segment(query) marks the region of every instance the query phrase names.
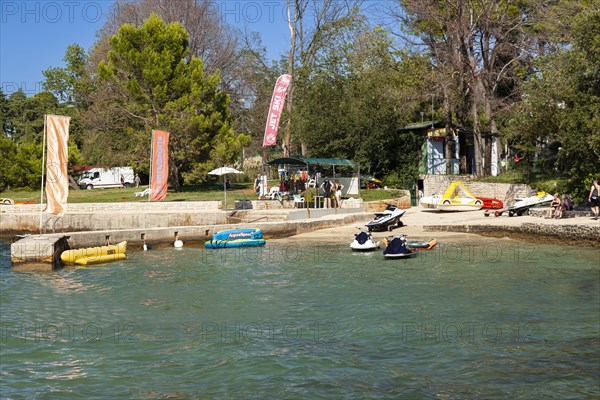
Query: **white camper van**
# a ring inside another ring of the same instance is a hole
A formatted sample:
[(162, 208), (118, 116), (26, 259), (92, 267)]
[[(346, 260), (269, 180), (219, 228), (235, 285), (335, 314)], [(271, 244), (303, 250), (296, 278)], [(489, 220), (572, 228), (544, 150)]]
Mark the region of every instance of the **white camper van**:
[(106, 188), (117, 187), (121, 187), (121, 176), (123, 176), (124, 181), (123, 186), (126, 187), (132, 186), (134, 181), (134, 173), (132, 168), (128, 167), (115, 167), (113, 168), (93, 168), (83, 174), (79, 179), (77, 183), (81, 189)]

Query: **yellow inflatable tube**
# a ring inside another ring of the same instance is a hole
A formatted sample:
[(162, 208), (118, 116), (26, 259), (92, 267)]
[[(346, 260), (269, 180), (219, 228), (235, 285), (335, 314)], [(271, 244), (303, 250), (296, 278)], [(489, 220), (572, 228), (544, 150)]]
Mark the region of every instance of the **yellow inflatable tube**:
[(116, 253), (118, 254), (105, 255), (101, 256), (89, 257), (80, 258), (75, 260), (75, 264), (82, 265), (84, 266), (90, 264), (96, 264), (100, 263), (111, 262), (126, 259), (126, 255), (122, 253)]
[[(63, 263), (70, 264), (77, 263), (83, 265), (99, 262), (108, 262), (126, 258), (125, 254), (126, 252), (127, 242), (123, 241), (115, 245), (86, 248), (75, 250), (70, 250), (64, 251), (61, 255), (61, 259)], [(120, 254), (123, 257), (115, 257)], [(94, 262), (94, 260), (103, 260), (99, 261)], [(77, 260), (83, 260), (80, 262)]]

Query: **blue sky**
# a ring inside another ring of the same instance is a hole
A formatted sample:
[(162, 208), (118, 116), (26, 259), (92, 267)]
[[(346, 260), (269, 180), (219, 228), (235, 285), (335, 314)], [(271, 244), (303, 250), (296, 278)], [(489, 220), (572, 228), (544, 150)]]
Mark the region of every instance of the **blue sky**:
[[(41, 90), (40, 82), (44, 79), (42, 71), (50, 67), (63, 66), (63, 58), (67, 45), (76, 43), (88, 50), (95, 41), (98, 29), (102, 27), (113, 0), (80, 1), (66, 0), (53, 1), (49, 0), (36, 1), (32, 0), (0, 0), (0, 84), (5, 94), (9, 94), (21, 87), (29, 97)], [(276, 58), (285, 51), (289, 45), (289, 32), (285, 18), (286, 12), (284, 0), (264, 0), (256, 1), (216, 0), (217, 13), (227, 22), (239, 28), (261, 33), (270, 58)]]

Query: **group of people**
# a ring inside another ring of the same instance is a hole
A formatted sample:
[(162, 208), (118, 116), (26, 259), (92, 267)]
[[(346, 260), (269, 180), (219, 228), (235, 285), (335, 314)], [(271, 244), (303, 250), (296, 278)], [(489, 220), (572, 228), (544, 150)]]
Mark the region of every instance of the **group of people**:
[[(332, 182), (326, 177), (320, 185), (320, 189), (324, 199), (324, 208), (341, 208), (342, 204), (342, 190), (344, 186), (340, 184), (339, 180), (336, 179), (335, 182)], [(332, 205), (332, 200), (336, 201)]]
[(551, 207), (547, 210), (546, 214), (546, 218), (562, 218), (564, 211), (573, 210), (573, 205), (572, 201), (569, 196), (565, 195), (561, 198), (559, 193), (555, 193), (552, 201), (550, 205)]
[[(555, 192), (554, 197), (546, 214), (546, 218), (562, 218), (564, 215), (564, 211), (573, 210), (573, 203), (569, 196), (565, 195), (561, 198), (559, 194)], [(600, 212), (600, 185), (599, 180), (594, 180), (590, 188), (588, 196), (588, 203), (591, 207), (594, 220), (598, 220)]]
[[(342, 204), (342, 190), (344, 187), (337, 179), (333, 182), (326, 177), (325, 177), (319, 187), (319, 191), (323, 198), (323, 208), (341, 208)], [(306, 181), (307, 176), (299, 176), (291, 182), (284, 180), (280, 181), (279, 190), (280, 193), (295, 192), (301, 192), (305, 190), (308, 185)], [(261, 190), (262, 178), (258, 174), (254, 182), (254, 190), (258, 197), (262, 195)]]
[[(280, 177), (279, 189), (279, 193), (289, 193), (287, 192), (298, 193), (303, 192), (309, 185), (309, 181), (308, 174), (303, 170), (302, 173), (298, 172), (293, 174), (281, 174)], [(267, 194), (265, 193), (261, 193), (262, 181), (263, 177), (259, 174), (258, 174), (254, 182), (254, 189), (255, 193), (259, 196)], [(266, 184), (263, 190), (267, 190)]]

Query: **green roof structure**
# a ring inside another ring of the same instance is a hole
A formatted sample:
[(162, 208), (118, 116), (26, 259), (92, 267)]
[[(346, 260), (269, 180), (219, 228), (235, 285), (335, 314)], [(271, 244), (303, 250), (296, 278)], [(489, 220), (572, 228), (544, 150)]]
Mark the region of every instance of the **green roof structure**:
[(328, 158), (308, 158), (296, 156), (292, 156), (288, 157), (278, 158), (268, 162), (269, 165), (287, 164), (290, 165), (316, 165), (339, 166), (348, 166), (356, 169), (358, 166), (355, 162), (346, 159)]

